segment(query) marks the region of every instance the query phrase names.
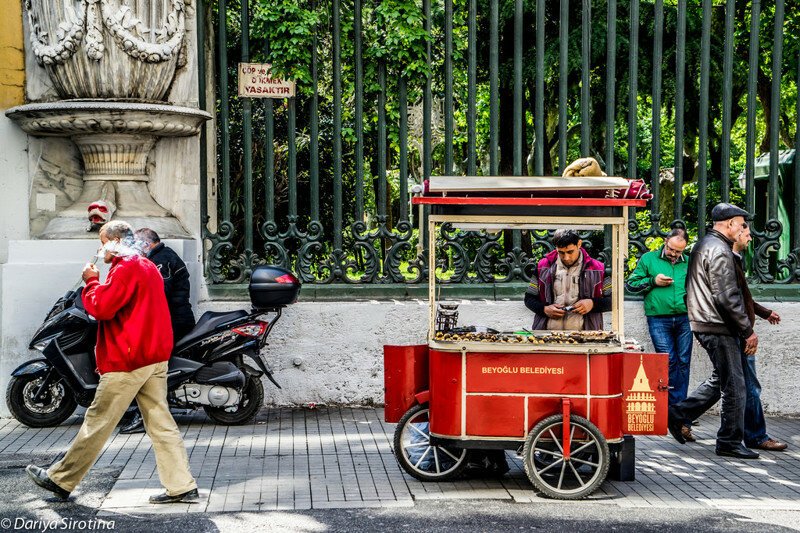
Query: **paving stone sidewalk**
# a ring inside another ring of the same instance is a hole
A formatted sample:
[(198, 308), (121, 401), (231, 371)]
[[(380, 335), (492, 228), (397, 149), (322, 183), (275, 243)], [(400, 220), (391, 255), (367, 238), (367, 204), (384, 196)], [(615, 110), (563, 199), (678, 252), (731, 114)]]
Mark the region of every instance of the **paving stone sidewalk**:
[[(382, 409), (340, 408), (297, 409), (266, 408), (252, 425), (234, 427), (216, 426), (202, 413), (176, 415), (189, 451), (191, 468), (200, 485), (201, 503), (190, 505), (152, 506), (147, 497), (161, 489), (148, 436), (114, 434), (95, 466), (124, 468), (101, 506), (99, 516), (115, 513), (237, 512), (250, 511), (413, 506), (416, 500), (459, 499), (495, 499), (529, 503), (547, 503), (553, 501), (539, 497), (525, 475), (520, 458), (512, 452), (507, 452), (511, 471), (500, 480), (466, 479), (454, 482), (422, 483), (402, 472), (391, 450), (394, 426), (384, 422)], [(667, 437), (638, 437), (636, 482), (607, 481), (591, 500), (624, 507), (689, 508), (800, 510), (800, 420), (771, 418), (767, 421), (771, 436), (791, 443), (788, 451), (781, 453), (764, 452), (758, 461), (746, 461), (717, 457), (714, 453), (714, 437), (719, 419), (708, 415), (697, 429), (698, 443), (682, 445)], [(18, 454), (56, 454), (66, 449), (81, 423), (77, 416), (57, 428), (29, 429), (12, 419), (0, 419), (0, 457)], [(80, 499), (80, 487), (74, 495)]]

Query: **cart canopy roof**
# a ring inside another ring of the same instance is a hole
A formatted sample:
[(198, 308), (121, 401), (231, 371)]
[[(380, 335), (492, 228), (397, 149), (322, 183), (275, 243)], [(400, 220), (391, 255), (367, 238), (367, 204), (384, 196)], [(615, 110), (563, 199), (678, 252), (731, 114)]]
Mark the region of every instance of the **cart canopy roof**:
[(534, 206), (643, 207), (651, 196), (643, 180), (633, 180), (617, 177), (538, 177), (512, 176), (491, 177), (477, 176), (434, 176), (425, 182), (422, 194), (413, 198), (413, 203), (433, 205)]

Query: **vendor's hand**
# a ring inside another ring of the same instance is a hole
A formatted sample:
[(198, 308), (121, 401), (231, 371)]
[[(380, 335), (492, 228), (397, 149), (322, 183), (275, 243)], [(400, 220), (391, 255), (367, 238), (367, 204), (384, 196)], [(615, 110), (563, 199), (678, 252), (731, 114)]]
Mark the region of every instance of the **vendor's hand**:
[(669, 286), (674, 282), (673, 278), (664, 275), (659, 273), (655, 278), (654, 282), (656, 286), (663, 287)]
[(86, 282), (93, 278), (99, 278), (99, 271), (96, 266), (92, 263), (87, 263), (82, 272), (82, 278), (84, 282)]
[(780, 323), (781, 318), (780, 317), (775, 311), (772, 311), (769, 317), (767, 317), (767, 321), (771, 324), (775, 325)]
[(744, 351), (746, 355), (755, 355), (758, 345), (758, 335), (754, 332), (751, 336), (745, 339), (745, 344)]
[(557, 319), (563, 318), (566, 313), (562, 308), (562, 306), (554, 304), (550, 304), (544, 308), (544, 312), (547, 317)]
[(577, 313), (581, 315), (584, 315), (588, 313), (592, 310), (594, 306), (594, 302), (590, 299), (583, 299), (576, 302), (573, 307), (573, 312)]

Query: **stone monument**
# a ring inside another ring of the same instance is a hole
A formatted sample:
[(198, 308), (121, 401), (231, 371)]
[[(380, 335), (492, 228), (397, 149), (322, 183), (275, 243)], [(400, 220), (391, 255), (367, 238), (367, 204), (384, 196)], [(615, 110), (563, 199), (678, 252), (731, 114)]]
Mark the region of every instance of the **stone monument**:
[(46, 239), (85, 238), (87, 229), (95, 228), (88, 220), (87, 209), (93, 202), (101, 201), (116, 208), (116, 218), (127, 220), (137, 227), (149, 226), (165, 238), (189, 237), (187, 231), (173, 215), (153, 199), (147, 188), (149, 156), (159, 138), (193, 136), (199, 133), (201, 124), (211, 116), (195, 108), (164, 104), (177, 70), (187, 65), (185, 0), (157, 0), (127, 4), (124, 0), (26, 0), (30, 51), (46, 73), (60, 101), (32, 103), (10, 109), (5, 114), (32, 136), (69, 137), (78, 148), (83, 165), (83, 190), (72, 205), (60, 211), (36, 237)]

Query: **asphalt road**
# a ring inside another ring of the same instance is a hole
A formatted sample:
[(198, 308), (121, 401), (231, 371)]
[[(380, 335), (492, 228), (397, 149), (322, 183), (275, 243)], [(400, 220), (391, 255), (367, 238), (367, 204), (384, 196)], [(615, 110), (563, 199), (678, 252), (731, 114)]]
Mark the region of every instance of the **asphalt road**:
[(104, 517), (97, 523), (96, 511), (120, 472), (116, 469), (93, 469), (82, 484), (79, 496), (67, 502), (56, 502), (27, 478), (23, 468), (27, 463), (47, 464), (54, 458), (45, 456), (4, 456), (0, 462), (0, 531), (65, 531), (96, 530), (151, 533), (157, 531), (221, 532), (276, 531), (325, 532), (380, 531), (468, 532), (472, 531), (621, 532), (736, 532), (741, 531), (768, 532), (791, 531), (800, 526), (800, 513), (793, 511), (741, 511), (732, 513), (714, 510), (676, 509), (625, 509), (609, 504), (566, 502), (523, 504), (497, 500), (462, 500), (420, 501), (412, 508), (339, 509), (279, 512), (148, 515), (119, 515)]

